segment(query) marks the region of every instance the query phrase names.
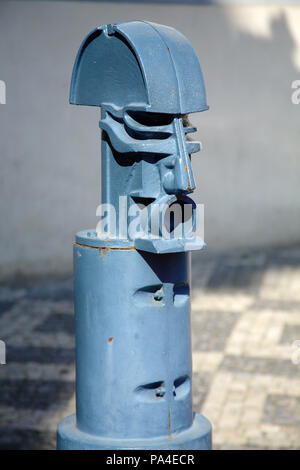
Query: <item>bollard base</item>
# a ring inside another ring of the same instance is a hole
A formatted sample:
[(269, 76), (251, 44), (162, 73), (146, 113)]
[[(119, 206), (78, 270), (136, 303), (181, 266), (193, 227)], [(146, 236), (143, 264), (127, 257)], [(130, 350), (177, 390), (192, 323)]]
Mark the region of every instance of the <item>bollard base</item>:
[(60, 450), (153, 450), (210, 450), (212, 446), (211, 431), (211, 424), (203, 415), (196, 413), (191, 427), (179, 433), (154, 438), (134, 439), (119, 439), (93, 435), (80, 431), (76, 426), (76, 418), (75, 414), (65, 418), (59, 423), (57, 435), (57, 449)]

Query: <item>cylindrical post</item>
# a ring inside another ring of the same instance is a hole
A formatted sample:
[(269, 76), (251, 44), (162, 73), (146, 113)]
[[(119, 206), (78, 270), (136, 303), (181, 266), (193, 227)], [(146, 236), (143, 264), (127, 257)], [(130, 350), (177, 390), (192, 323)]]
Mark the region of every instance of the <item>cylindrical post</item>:
[[(61, 424), (59, 446), (63, 448), (77, 447), (90, 448), (157, 448), (206, 448), (209, 444), (209, 423), (200, 415), (193, 424), (192, 401), (192, 381), (190, 321), (189, 270), (189, 256), (186, 252), (161, 255), (143, 252), (132, 249), (105, 249), (74, 244), (76, 343), (76, 423), (79, 442), (73, 442), (64, 435), (64, 430), (68, 428), (68, 422)], [(71, 419), (75, 425), (75, 416)], [(198, 434), (194, 435), (197, 428)]]
[[(84, 231), (77, 234), (74, 246), (74, 275), (76, 342), (76, 414), (62, 420), (58, 428), (58, 449), (211, 449), (211, 427), (209, 421), (192, 410), (192, 366), (190, 320), (190, 250), (203, 248), (205, 242), (195, 235), (195, 204), (187, 195), (193, 191), (194, 185), (190, 156), (201, 148), (199, 143), (186, 139), (186, 134), (197, 130), (190, 126), (186, 113), (207, 110), (201, 69), (193, 50), (186, 38), (173, 29), (150, 23), (137, 21), (100, 27), (90, 34), (81, 47), (74, 66), (71, 90), (71, 103), (101, 106), (102, 152), (102, 202), (105, 206), (105, 213), (111, 208), (111, 218), (107, 218), (108, 230)], [(143, 216), (132, 231), (136, 207), (143, 212)], [(179, 219), (173, 216), (165, 220), (177, 204), (180, 215)], [(189, 205), (189, 221), (180, 211)]]

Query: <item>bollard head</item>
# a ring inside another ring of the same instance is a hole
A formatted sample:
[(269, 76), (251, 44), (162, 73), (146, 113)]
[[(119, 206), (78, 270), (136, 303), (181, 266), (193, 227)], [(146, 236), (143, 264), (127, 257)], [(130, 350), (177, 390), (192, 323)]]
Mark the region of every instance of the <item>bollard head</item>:
[[(198, 238), (191, 241), (192, 235), (179, 235), (178, 225), (194, 229), (196, 224), (195, 205), (187, 195), (196, 189), (191, 164), (191, 154), (200, 150), (200, 143), (191, 140), (187, 134), (197, 131), (189, 122), (187, 114), (208, 109), (203, 78), (199, 62), (189, 41), (180, 33), (173, 28), (144, 21), (132, 21), (101, 26), (90, 33), (79, 48), (73, 71), (70, 95), (70, 103), (102, 107), (102, 118), (99, 125), (102, 130), (102, 157), (104, 161), (102, 177), (102, 193), (105, 203), (117, 204), (117, 197), (128, 196), (129, 205), (144, 204), (147, 214), (143, 221), (143, 235), (129, 233), (128, 237), (138, 249), (160, 253), (203, 248), (204, 242)], [(190, 222), (170, 223), (167, 229), (164, 220), (169, 208), (174, 212), (175, 205), (180, 207), (178, 218), (182, 218), (181, 210), (187, 205), (191, 208)], [(154, 219), (158, 221), (154, 236), (152, 228), (149, 236), (149, 227)], [(166, 232), (174, 234), (166, 240)], [(130, 225), (130, 216), (126, 221)]]
[(78, 52), (73, 71), (70, 95), (70, 103), (75, 104), (97, 106), (108, 104), (114, 107), (149, 111), (155, 113), (178, 114), (184, 115), (189, 113), (203, 111), (207, 109), (205, 89), (201, 68), (196, 55), (189, 41), (178, 31), (170, 27), (143, 21), (132, 21), (102, 26), (91, 32), (83, 42)]

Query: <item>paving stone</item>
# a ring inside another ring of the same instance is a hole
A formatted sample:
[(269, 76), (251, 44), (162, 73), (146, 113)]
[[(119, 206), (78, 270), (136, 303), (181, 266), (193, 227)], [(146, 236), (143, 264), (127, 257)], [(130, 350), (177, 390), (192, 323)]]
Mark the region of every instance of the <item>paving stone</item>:
[(206, 373), (193, 373), (193, 404), (194, 410), (200, 412), (202, 408), (204, 402), (208, 391), (210, 387), (211, 377), (212, 379), (212, 374)]
[(287, 324), (289, 325), (285, 325), (280, 339), (280, 343), (283, 344), (288, 344), (292, 345), (292, 343), (296, 340), (300, 340), (300, 325), (296, 324)]
[(42, 324), (38, 325), (35, 329), (36, 332), (40, 332), (47, 333), (51, 332), (62, 331), (68, 334), (73, 335), (75, 334), (75, 321), (73, 315), (65, 314), (57, 314), (55, 313), (50, 315), (46, 318)]
[(3, 312), (4, 313), (10, 310), (14, 304), (16, 302), (12, 301), (7, 301), (3, 300), (5, 301), (0, 301), (0, 316)]
[(41, 431), (30, 429), (20, 429), (16, 428), (14, 429), (0, 428), (0, 450), (29, 450), (27, 449), (36, 450), (55, 450), (56, 446), (56, 432)]
[(268, 374), (271, 370), (273, 375), (277, 376), (281, 376), (294, 377), (297, 369), (295, 365), (289, 360), (284, 360), (272, 358), (251, 357), (228, 355), (226, 355), (223, 360), (220, 366), (221, 370), (227, 370), (233, 372), (247, 373), (256, 374)]
[(5, 406), (12, 407), (16, 409), (29, 409), (46, 410), (58, 406), (62, 408), (67, 405), (68, 400), (69, 400), (74, 392), (74, 384), (71, 382), (67, 382), (54, 380), (50, 381), (30, 380), (8, 380), (0, 379), (0, 399), (1, 407)]
[(216, 293), (210, 290), (202, 289), (198, 289), (194, 287), (192, 289), (192, 300), (191, 298), (192, 311), (199, 312), (217, 311), (221, 313), (225, 311), (230, 312), (240, 313), (249, 307), (253, 303), (255, 299), (254, 295), (247, 292), (239, 292), (241, 291), (234, 292), (234, 296), (232, 293), (222, 289)]
[(13, 362), (16, 362), (20, 364), (27, 362), (34, 362), (40, 364), (75, 364), (75, 350), (68, 348), (46, 347), (15, 346), (7, 345), (6, 352), (6, 361), (8, 365)]
[(236, 265), (224, 264), (221, 262), (218, 263), (207, 284), (207, 288), (215, 290), (217, 289), (238, 290), (246, 290), (255, 291), (259, 288), (261, 279), (263, 274), (259, 266), (240, 265)]
[(237, 317), (237, 314), (230, 312), (216, 312), (212, 311), (204, 312), (203, 311), (199, 312), (193, 311), (192, 320), (192, 343), (194, 351), (222, 351), (230, 334)]
[(194, 350), (192, 355), (193, 365), (193, 371), (201, 373), (204, 372), (214, 372), (218, 369), (221, 362), (223, 358), (223, 351), (219, 352), (202, 352)]
[(50, 300), (55, 301), (66, 300), (73, 301), (73, 283), (72, 279), (67, 279), (65, 280), (44, 280), (40, 282), (36, 282), (30, 285), (27, 289), (26, 296), (31, 299), (38, 300)]
[(263, 413), (262, 421), (272, 423), (283, 425), (293, 425), (300, 426), (300, 397), (296, 397), (287, 395), (280, 395), (274, 394), (269, 396), (268, 394)]
[(263, 299), (257, 298), (249, 308), (251, 310), (260, 310), (258, 311), (267, 310), (271, 310), (274, 314), (279, 311), (280, 312), (284, 312), (300, 314), (300, 302), (277, 299), (278, 300), (268, 299)]

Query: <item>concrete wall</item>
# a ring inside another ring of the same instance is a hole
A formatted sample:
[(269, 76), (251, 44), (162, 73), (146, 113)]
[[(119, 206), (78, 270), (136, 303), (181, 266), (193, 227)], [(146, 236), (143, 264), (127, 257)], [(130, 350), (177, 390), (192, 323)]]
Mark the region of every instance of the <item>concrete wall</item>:
[(6, 104), (0, 104), (0, 277), (4, 278), (16, 274), (36, 274), (71, 270), (73, 234), (79, 229), (96, 227), (95, 209), (100, 201), (100, 153), (98, 123), (99, 109), (70, 106), (68, 102), (69, 82), (75, 55), (84, 36), (97, 25), (111, 22), (134, 19), (146, 19), (170, 25), (182, 31), (192, 42), (200, 59), (206, 83), (210, 111), (193, 116), (192, 120), (198, 127), (198, 138), (203, 142), (204, 150), (193, 157), (196, 180), (198, 184), (197, 201), (205, 204), (205, 238), (210, 251), (294, 244), (300, 241), (300, 135), (299, 131), (300, 107), (291, 103), (291, 82), (300, 78), (300, 8), (296, 6), (223, 5), (219, 6), (170, 5), (70, 2), (0, 2), (0, 79), (6, 82)]

